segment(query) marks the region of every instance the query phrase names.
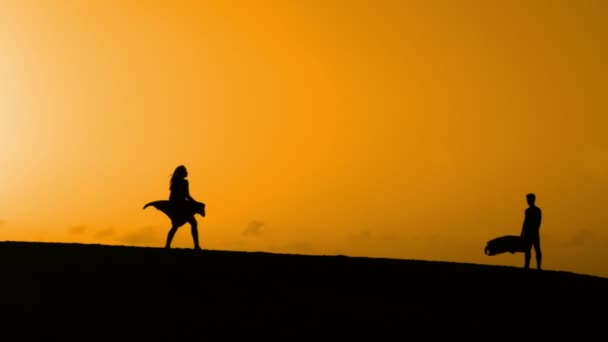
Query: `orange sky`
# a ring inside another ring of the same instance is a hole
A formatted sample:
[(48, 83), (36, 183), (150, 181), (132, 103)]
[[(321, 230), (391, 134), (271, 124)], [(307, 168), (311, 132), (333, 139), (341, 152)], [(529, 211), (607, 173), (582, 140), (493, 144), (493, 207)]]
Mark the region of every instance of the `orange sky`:
[[(201, 244), (210, 249), (403, 258), (521, 266), (523, 255), (484, 256), (485, 241), (504, 234), (519, 234), (528, 191), (536, 193), (545, 218), (541, 229), (544, 268), (608, 276), (608, 146), (606, 105), (608, 6), (605, 1), (191, 1), (56, 1), (0, 1), (0, 239), (118, 244), (163, 247), (170, 221), (155, 209), (141, 210), (147, 201), (167, 198), (169, 176), (179, 163), (188, 166), (192, 195), (207, 204), (207, 218), (199, 218)], [(187, 225), (177, 232), (174, 247), (193, 247)]]

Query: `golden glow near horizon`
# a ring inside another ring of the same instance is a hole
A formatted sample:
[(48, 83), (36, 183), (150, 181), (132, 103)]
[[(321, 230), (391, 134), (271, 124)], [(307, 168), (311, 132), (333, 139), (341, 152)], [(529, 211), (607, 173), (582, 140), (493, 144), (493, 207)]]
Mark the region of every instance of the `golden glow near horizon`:
[[(519, 234), (528, 191), (536, 193), (544, 215), (541, 235), (545, 268), (607, 276), (608, 227), (608, 149), (606, 105), (607, 5), (601, 1), (360, 1), (243, 1), (239, 2), (133, 1), (2, 1), (0, 15), (0, 239), (162, 246), (169, 227), (168, 219), (153, 209), (141, 210), (147, 201), (167, 198), (169, 175), (179, 163), (188, 166), (192, 195), (207, 204), (207, 217), (198, 219), (203, 248), (436, 260), (522, 266), (523, 255), (484, 256), (485, 241), (504, 234)], [(177, 232), (174, 247), (192, 248), (187, 225)]]

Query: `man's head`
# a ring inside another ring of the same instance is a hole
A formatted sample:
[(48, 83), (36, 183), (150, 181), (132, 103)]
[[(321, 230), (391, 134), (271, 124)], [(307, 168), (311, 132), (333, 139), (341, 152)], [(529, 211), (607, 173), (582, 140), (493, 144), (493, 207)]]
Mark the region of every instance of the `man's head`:
[(531, 206), (533, 206), (535, 204), (535, 200), (536, 198), (535, 194), (531, 193), (530, 193), (526, 195), (527, 203)]

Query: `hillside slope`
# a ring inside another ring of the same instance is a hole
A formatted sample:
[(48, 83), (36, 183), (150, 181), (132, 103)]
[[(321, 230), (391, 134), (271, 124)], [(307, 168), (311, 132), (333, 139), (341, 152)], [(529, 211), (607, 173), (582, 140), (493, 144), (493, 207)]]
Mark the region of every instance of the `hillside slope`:
[(83, 337), (89, 335), (122, 338), (179, 337), (200, 339), (210, 334), (259, 336), (265, 338), (277, 337), (290, 339), (302, 334), (335, 334), (342, 337), (358, 337), (371, 333), (377, 338), (403, 339), (422, 332), (428, 338), (443, 336), (458, 337), (513, 336), (523, 338), (533, 336), (560, 336), (566, 333), (591, 336), (603, 332), (608, 293), (608, 279), (566, 272), (526, 270), (510, 267), (414, 260), (273, 254), (260, 252), (206, 251), (198, 253), (191, 250), (76, 244), (18, 242), (0, 242), (0, 261), (2, 265), (3, 321), (4, 329), (15, 329), (21, 336), (44, 337)]

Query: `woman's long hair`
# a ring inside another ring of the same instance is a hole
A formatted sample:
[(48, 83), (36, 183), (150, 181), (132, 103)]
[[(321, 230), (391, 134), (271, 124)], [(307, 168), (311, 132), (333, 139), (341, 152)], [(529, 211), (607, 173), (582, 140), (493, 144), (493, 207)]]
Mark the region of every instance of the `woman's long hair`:
[(186, 174), (186, 167), (183, 165), (179, 165), (174, 171), (171, 177), (170, 184), (170, 190), (172, 190), (175, 182), (184, 179)]

